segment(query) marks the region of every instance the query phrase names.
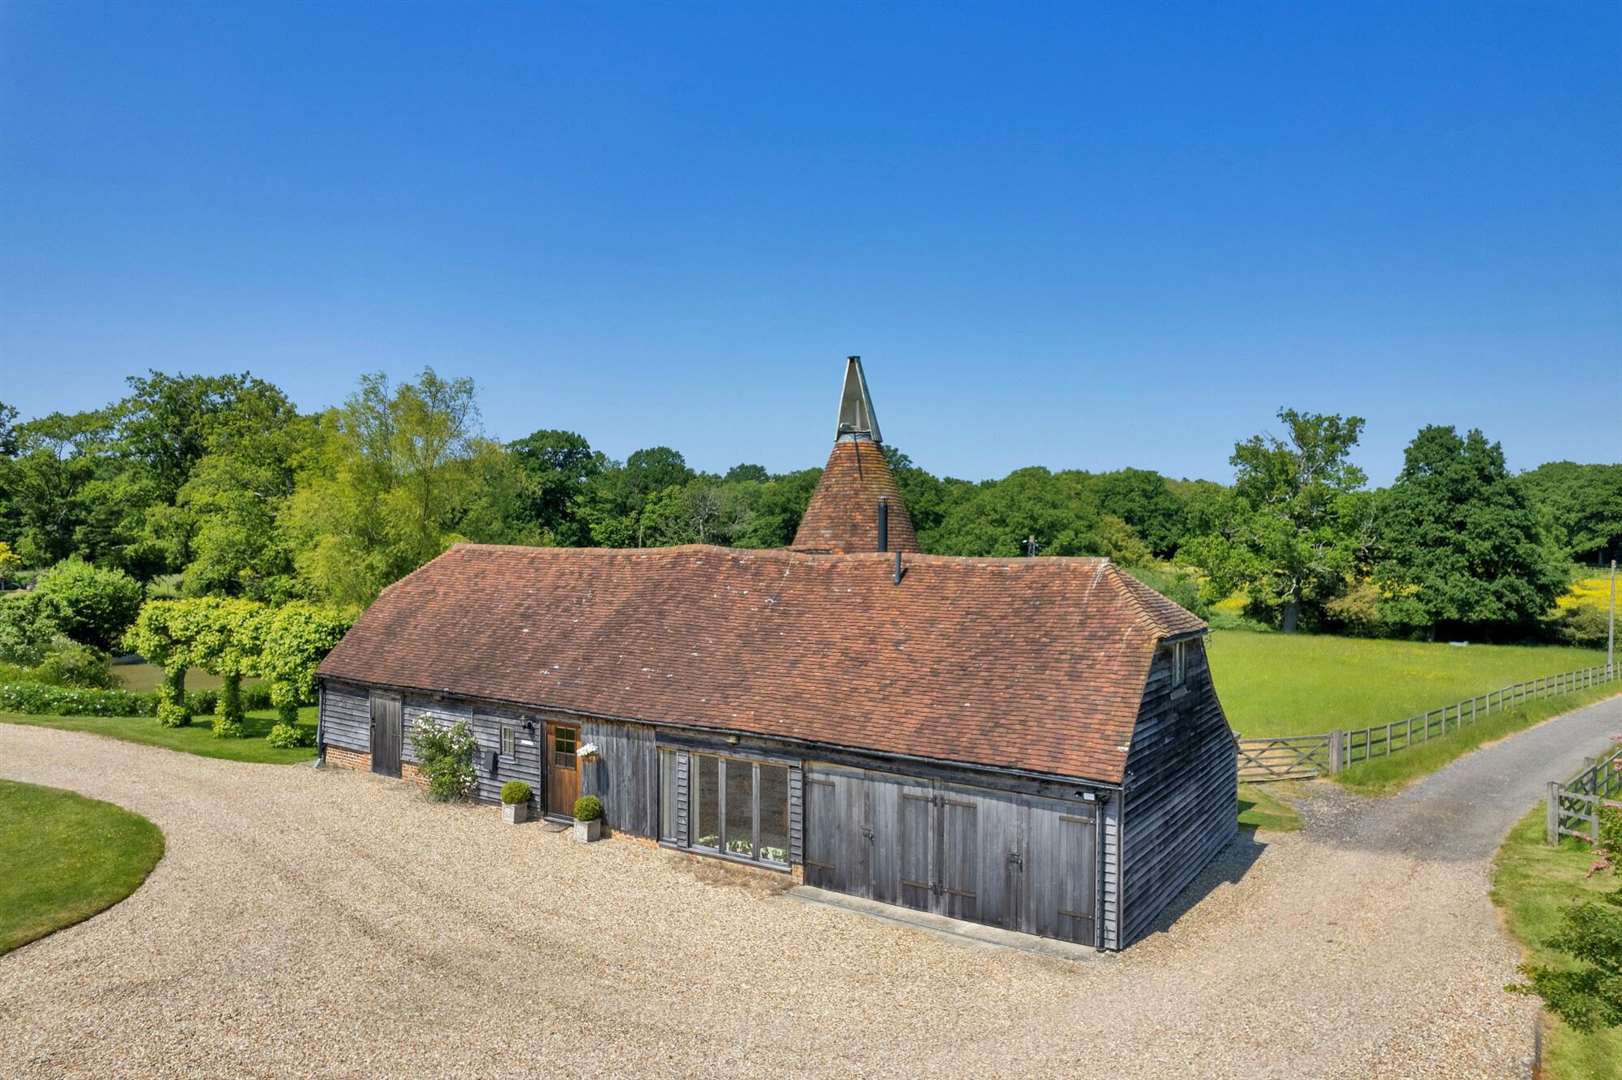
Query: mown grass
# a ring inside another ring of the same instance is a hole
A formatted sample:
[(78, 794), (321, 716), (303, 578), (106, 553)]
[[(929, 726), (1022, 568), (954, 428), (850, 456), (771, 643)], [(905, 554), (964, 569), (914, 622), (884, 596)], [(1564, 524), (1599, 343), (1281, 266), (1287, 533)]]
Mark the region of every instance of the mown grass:
[[(289, 764), (314, 759), (314, 747), (279, 749), (270, 746), (264, 739), (275, 722), (273, 710), (257, 710), (248, 713), (243, 724), (245, 738), (214, 738), (207, 716), (196, 717), (190, 727), (164, 728), (152, 717), (39, 716), (0, 712), (0, 722), (86, 732), (143, 744), (157, 746), (210, 758), (256, 763)], [(300, 724), (314, 730), (317, 708), (310, 706), (300, 710)]]
[(1296, 787), (1292, 782), (1266, 785), (1240, 784), (1238, 791), (1239, 826), (1266, 831), (1286, 832), (1300, 830), (1303, 821), (1293, 806), (1282, 797), (1296, 792)]
[[(160, 686), (162, 678), (162, 668), (153, 664), (141, 663), (137, 664), (118, 664), (113, 666), (112, 671), (121, 689), (133, 692), (151, 692)], [(203, 690), (218, 690), (223, 684), (223, 679), (200, 668), (190, 668), (184, 685), (188, 691)], [(258, 680), (245, 679), (244, 684)]]
[(1246, 737), (1297, 735), (1386, 724), (1510, 684), (1543, 675), (1603, 664), (1604, 651), (1554, 646), (1449, 645), (1301, 634), (1260, 633), (1238, 630), (1215, 630), (1209, 636), (1208, 649), (1217, 691), (1233, 728)]
[(0, 780), (0, 955), (60, 929), (78, 923), (122, 900), (139, 886), (164, 854), (164, 836), (149, 820), (116, 806), (56, 789)]
[(1534, 700), (1512, 709), (1481, 718), (1475, 723), (1388, 756), (1357, 763), (1332, 776), (1335, 781), (1352, 790), (1367, 794), (1383, 794), (1395, 791), (1481, 746), (1524, 730), (1542, 721), (1622, 692), (1622, 683), (1612, 683), (1573, 693)]
[[(1528, 958), (1547, 963), (1557, 961), (1560, 956), (1542, 945), (1559, 926), (1563, 910), (1578, 897), (1615, 889), (1622, 881), (1615, 873), (1584, 879), (1593, 859), (1590, 847), (1572, 839), (1555, 848), (1544, 844), (1544, 809), (1541, 805), (1515, 825), (1495, 858), (1492, 897), (1504, 916), (1506, 926), (1525, 948)], [(1554, 1017), (1547, 1018), (1542, 1075), (1550, 1080), (1622, 1080), (1622, 1030), (1580, 1035)]]

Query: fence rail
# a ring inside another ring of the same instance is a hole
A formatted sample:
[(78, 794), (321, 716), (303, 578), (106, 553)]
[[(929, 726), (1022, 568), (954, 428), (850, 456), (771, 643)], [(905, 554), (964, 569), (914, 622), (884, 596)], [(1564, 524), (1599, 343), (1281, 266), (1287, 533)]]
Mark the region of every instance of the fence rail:
[(1589, 758), (1584, 768), (1563, 784), (1557, 781), (1549, 781), (1546, 802), (1546, 841), (1551, 844), (1558, 843), (1561, 836), (1571, 836), (1596, 844), (1600, 841), (1601, 811), (1607, 808), (1622, 810), (1622, 741), (1616, 748), (1603, 758)]
[(1485, 717), (1539, 698), (1574, 692), (1612, 682), (1622, 676), (1622, 668), (1600, 665), (1523, 681), (1389, 724), (1350, 730), (1337, 730), (1314, 735), (1253, 739), (1235, 738), (1240, 780), (1247, 783), (1306, 778), (1336, 773), (1350, 766), (1403, 751), (1472, 724)]

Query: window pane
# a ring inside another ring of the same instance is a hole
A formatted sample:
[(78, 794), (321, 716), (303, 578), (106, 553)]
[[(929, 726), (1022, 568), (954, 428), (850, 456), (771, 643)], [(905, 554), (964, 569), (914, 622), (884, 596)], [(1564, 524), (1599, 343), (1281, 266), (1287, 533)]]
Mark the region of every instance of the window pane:
[(690, 828), (693, 846), (719, 848), (720, 823), (719, 818), (719, 762), (717, 758), (701, 755), (693, 755), (692, 766), (696, 768), (696, 780), (693, 784)]
[(725, 849), (728, 853), (754, 859), (753, 823), (753, 765), (748, 761), (728, 760), (725, 764), (726, 812)]
[(762, 764), (759, 768), (759, 801), (760, 859), (785, 864), (789, 862), (788, 772), (785, 767)]
[(677, 761), (676, 754), (670, 751), (659, 751), (660, 771), (660, 816), (659, 839), (666, 841), (673, 841), (677, 840), (676, 829)]
[(575, 728), (558, 727), (554, 729), (554, 764), (560, 768), (570, 770), (575, 768), (575, 757), (577, 732)]

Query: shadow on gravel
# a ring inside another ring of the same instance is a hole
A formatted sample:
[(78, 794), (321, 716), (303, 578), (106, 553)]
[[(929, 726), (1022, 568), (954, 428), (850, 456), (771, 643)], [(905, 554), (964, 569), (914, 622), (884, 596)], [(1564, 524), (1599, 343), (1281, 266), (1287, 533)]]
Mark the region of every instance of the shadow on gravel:
[(1160, 915), (1145, 936), (1166, 931), (1178, 919), (1199, 903), (1220, 885), (1238, 883), (1267, 848), (1267, 842), (1258, 839), (1256, 828), (1242, 826), (1234, 840), (1213, 859), (1194, 881), (1185, 888)]

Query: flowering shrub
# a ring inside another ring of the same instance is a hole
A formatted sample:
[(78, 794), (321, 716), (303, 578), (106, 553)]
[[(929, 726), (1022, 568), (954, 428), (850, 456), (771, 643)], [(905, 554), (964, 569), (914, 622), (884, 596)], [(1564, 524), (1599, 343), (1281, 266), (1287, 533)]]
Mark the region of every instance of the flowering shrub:
[(158, 701), (155, 695), (116, 690), (71, 688), (30, 681), (0, 685), (0, 711), (40, 715), (129, 716), (156, 716)]
[(477, 781), (472, 759), (477, 746), (466, 721), (459, 720), (447, 726), (424, 714), (411, 727), (411, 744), (419, 759), (421, 771), (428, 782), (429, 796), (438, 802), (469, 798)]

